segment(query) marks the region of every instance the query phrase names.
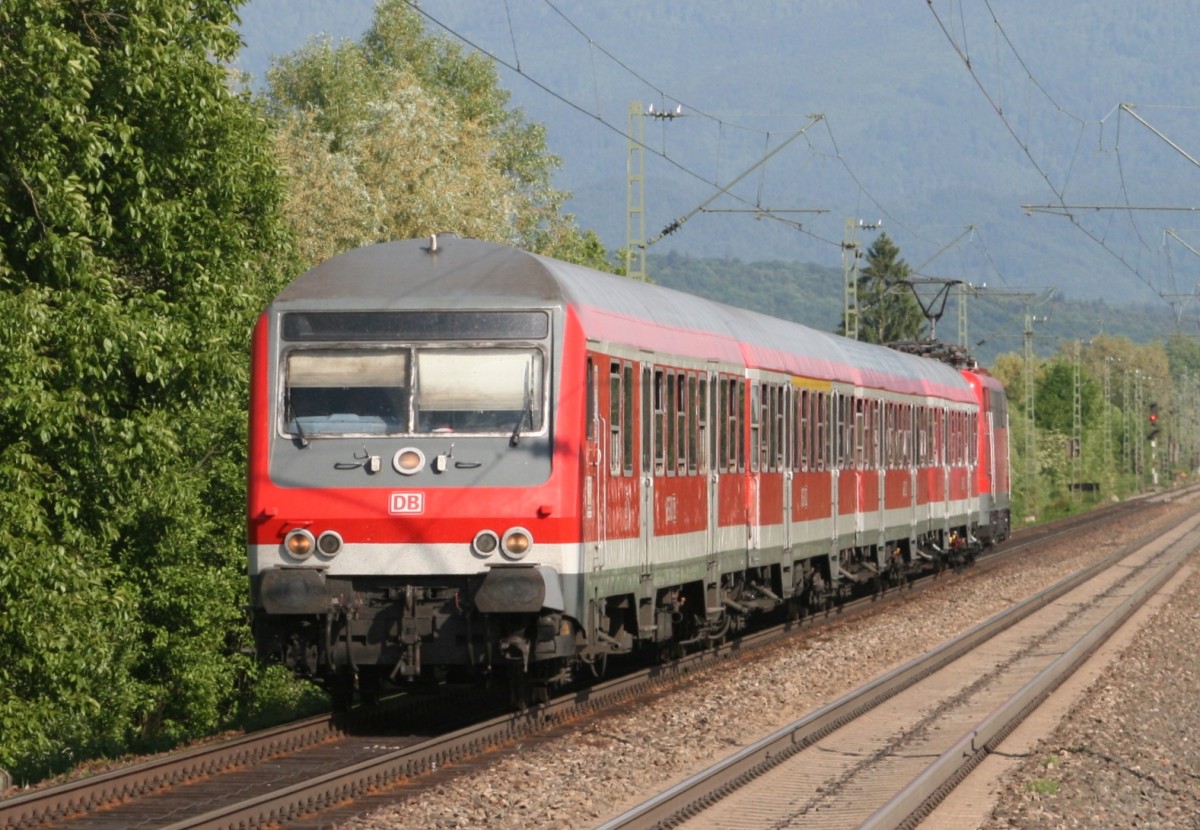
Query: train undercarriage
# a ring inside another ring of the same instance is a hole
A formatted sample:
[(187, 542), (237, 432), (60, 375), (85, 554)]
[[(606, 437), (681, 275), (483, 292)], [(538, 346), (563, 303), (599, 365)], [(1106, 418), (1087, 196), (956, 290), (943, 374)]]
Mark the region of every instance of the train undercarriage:
[(518, 705), (546, 699), (556, 688), (604, 677), (610, 660), (638, 654), (666, 659), (715, 645), (763, 620), (794, 620), (832, 611), (848, 600), (904, 587), (918, 577), (969, 566), (985, 545), (975, 533), (960, 528), (887, 544), (850, 548), (828, 555), (720, 574), (708, 580), (651, 588), (649, 595), (624, 594), (593, 599), (576, 617), (566, 612), (553, 572), (538, 574), (531, 567), (505, 569), (498, 578), (423, 579), (333, 578), (312, 570), (282, 569), (264, 574), (257, 588), (255, 631), (258, 652), (325, 686), (340, 707), (356, 699), (369, 704), (388, 688), (430, 685), (446, 678), (508, 685)]

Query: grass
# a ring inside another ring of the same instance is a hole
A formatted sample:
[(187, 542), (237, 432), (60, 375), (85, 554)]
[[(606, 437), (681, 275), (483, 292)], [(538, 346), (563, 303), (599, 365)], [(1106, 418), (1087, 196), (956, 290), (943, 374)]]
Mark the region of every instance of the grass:
[[(1054, 795), (1058, 793), (1061, 785), (1060, 781), (1050, 778), (1037, 778), (1028, 782), (1025, 786), (1025, 790), (1041, 795)], [(1061, 763), (1061, 759), (1056, 755), (1051, 754), (1043, 757), (1040, 765), (1047, 770), (1057, 768)]]
[(1042, 795), (1054, 795), (1058, 793), (1060, 786), (1060, 782), (1054, 779), (1039, 778), (1032, 780), (1025, 785), (1026, 790)]

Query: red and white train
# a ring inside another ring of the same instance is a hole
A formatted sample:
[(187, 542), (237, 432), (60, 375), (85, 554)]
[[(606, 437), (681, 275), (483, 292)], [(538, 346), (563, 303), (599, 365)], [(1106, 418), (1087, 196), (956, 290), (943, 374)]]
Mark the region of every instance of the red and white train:
[(446, 669), (524, 679), (544, 687), (567, 681), (584, 665), (596, 671), (610, 654), (711, 642), (758, 611), (819, 609), (856, 586), (885, 584), (1006, 537), (1009, 531), (1008, 425), (1004, 389), (986, 374), (813, 330), (804, 326), (498, 245), (451, 236), (367, 246), (330, 259), (292, 282), (263, 313), (253, 338), (247, 552), (258, 654), (314, 678), (341, 695)]

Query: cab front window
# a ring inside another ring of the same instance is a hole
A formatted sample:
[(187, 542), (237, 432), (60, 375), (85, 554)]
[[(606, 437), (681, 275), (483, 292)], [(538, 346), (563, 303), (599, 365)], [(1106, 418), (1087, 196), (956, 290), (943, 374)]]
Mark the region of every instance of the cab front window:
[(284, 346), (281, 385), (283, 432), (295, 438), (456, 433), (509, 436), (515, 445), (524, 434), (544, 429), (546, 399), (546, 343), (550, 334), (550, 316), (546, 310), (504, 310), (339, 312), (299, 311), (282, 314), (280, 335)]
[(409, 353), (405, 351), (346, 351), (305, 350), (292, 352), (288, 355), (286, 374), (287, 386), (285, 419), (291, 431), (301, 435), (341, 434), (392, 434), (406, 432), (410, 405)]
[(465, 349), (424, 349), (416, 352), (416, 397), (415, 404), (416, 432), (439, 432), (498, 433), (539, 431), (542, 419), (542, 353), (536, 349), (494, 348), (488, 349), (469, 348)]
[(301, 438), (325, 436), (453, 433), (518, 435), (538, 432), (543, 424), (544, 362), (540, 349), (466, 346), (439, 348), (355, 350), (294, 350), (286, 358), (285, 431)]

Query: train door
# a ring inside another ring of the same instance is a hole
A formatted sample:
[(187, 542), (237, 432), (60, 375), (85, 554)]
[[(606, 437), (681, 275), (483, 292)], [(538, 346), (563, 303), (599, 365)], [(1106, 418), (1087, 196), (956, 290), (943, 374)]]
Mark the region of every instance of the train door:
[(929, 467), (930, 449), (930, 432), (929, 428), (930, 408), (924, 405), (914, 406), (914, 474), (916, 487), (915, 492), (917, 525), (924, 534), (934, 527), (934, 506), (931, 475)]
[(977, 455), (977, 436), (978, 420), (973, 413), (963, 412), (958, 415), (962, 434), (959, 440), (959, 451), (962, 465), (966, 468), (966, 478), (965, 495), (968, 500), (968, 511), (975, 525), (985, 521), (982, 515), (981, 492), (979, 485), (979, 467), (980, 461)]
[(995, 435), (995, 420), (989, 404), (985, 414), (986, 422), (986, 442), (988, 479), (989, 485), (988, 490), (989, 506), (995, 505), (997, 495), (999, 491), (997, 473)]
[(795, 471), (798, 469), (798, 454), (797, 431), (798, 427), (797, 390), (789, 384), (782, 391), (782, 442), (783, 500), (782, 544), (790, 565), (792, 547), (794, 510), (793, 497)]
[(653, 370), (648, 362), (642, 364), (641, 387), (641, 452), (640, 549), (639, 559), (640, 571), (644, 578), (652, 572), (652, 553), (653, 549), (656, 459), (661, 451), (661, 440), (656, 441), (655, 436), (656, 425), (662, 422), (657, 416), (656, 405), (661, 398), (656, 399), (655, 380), (661, 378), (661, 370)]
[(607, 477), (604, 472), (606, 468), (604, 448), (607, 430), (600, 414), (604, 403), (599, 376), (593, 356), (587, 358), (587, 417), (584, 484), (584, 537), (587, 543), (591, 570), (597, 572), (603, 569), (604, 520), (606, 515), (605, 502), (607, 491)]
[(825, 415), (828, 426), (827, 433), (824, 438), (825, 444), (820, 450), (826, 454), (826, 465), (830, 479), (830, 500), (832, 533), (830, 554), (831, 570), (831, 578), (836, 581), (839, 577), (838, 566), (840, 559), (840, 529), (839, 524), (841, 479), (840, 470), (840, 438), (842, 427), (839, 411), (840, 393), (831, 391), (827, 397)]
[(705, 532), (706, 554), (710, 578), (716, 567), (719, 519), (718, 504), (719, 479), (722, 467), (719, 452), (718, 438), (722, 414), (719, 408), (718, 393), (718, 377), (716, 371), (710, 368), (707, 373), (707, 378), (702, 378), (701, 398), (704, 402), (706, 416), (702, 421), (700, 446), (704, 448), (707, 485), (707, 519)]
[(861, 414), (858, 410), (858, 399), (851, 393), (838, 393), (835, 404), (837, 423), (834, 460), (838, 478), (837, 515), (839, 546), (843, 548), (859, 545), (862, 533), (861, 476), (858, 467), (859, 439), (861, 431)]
[(909, 484), (908, 488), (910, 505), (909, 509), (911, 525), (910, 538), (915, 540), (918, 536), (919, 508), (921, 503), (919, 491), (918, 462), (918, 444), (916, 407), (907, 403), (903, 408), (902, 422), (906, 433), (904, 456), (904, 462), (906, 466)]
[(765, 432), (768, 426), (763, 417), (764, 404), (766, 400), (767, 386), (755, 381), (750, 383), (750, 406), (749, 419), (750, 423), (748, 493), (747, 504), (747, 531), (746, 536), (747, 558), (746, 563), (747, 567), (758, 565), (762, 540), (762, 521), (763, 475), (766, 471)]
[(713, 541), (709, 561), (707, 609), (710, 618), (723, 612), (719, 586), (721, 571), (744, 567), (747, 538), (748, 502), (746, 452), (748, 393), (744, 377), (712, 373), (710, 386), (712, 405), (712, 493), (711, 532)]
[(867, 521), (872, 511), (871, 500), (875, 494), (868, 492), (868, 479), (866, 462), (867, 432), (867, 423), (866, 400), (857, 395), (850, 399), (850, 411), (851, 427), (848, 439), (847, 452), (854, 482), (853, 491), (854, 498), (853, 513), (854, 519), (855, 547), (863, 547), (866, 543)]
[(875, 494), (877, 509), (877, 547), (881, 564), (886, 561), (886, 515), (886, 489), (887, 467), (885, 451), (885, 442), (886, 430), (884, 406), (883, 400), (868, 400), (868, 439), (869, 465), (875, 480)]
[(762, 383), (760, 387), (760, 418), (758, 452), (759, 457), (756, 514), (753, 519), (756, 537), (752, 564), (762, 564), (778, 560), (779, 552), (786, 548), (786, 531), (788, 511), (787, 488), (786, 424), (787, 386), (782, 383)]
[[(991, 391), (985, 386), (981, 388), (981, 407), (977, 429), (982, 428), (983, 435), (976, 433), (974, 442), (975, 450), (974, 456), (980, 472), (978, 478), (978, 492), (981, 509), (980, 521), (989, 525), (993, 524), (991, 516), (999, 509), (995, 498), (998, 492), (998, 483), (996, 475), (996, 461), (995, 420), (993, 412)], [(986, 506), (988, 513), (981, 513)]]
[(953, 497), (949, 447), (949, 410), (943, 407), (935, 409), (935, 431), (934, 444), (935, 450), (938, 454), (936, 460), (940, 468), (942, 484), (942, 512), (946, 538), (949, 536), (949, 527), (952, 514), (952, 501)]
[(640, 557), (640, 543), (637, 551), (630, 547), (631, 541), (639, 536), (639, 489), (636, 474), (634, 405), (636, 393), (634, 367), (631, 362), (594, 355), (588, 362), (588, 407), (584, 491), (584, 530), (593, 572), (607, 568), (618, 573), (633, 567), (633, 557)]

